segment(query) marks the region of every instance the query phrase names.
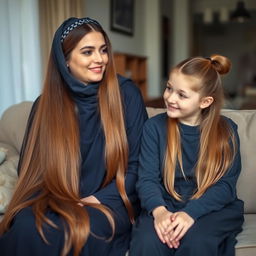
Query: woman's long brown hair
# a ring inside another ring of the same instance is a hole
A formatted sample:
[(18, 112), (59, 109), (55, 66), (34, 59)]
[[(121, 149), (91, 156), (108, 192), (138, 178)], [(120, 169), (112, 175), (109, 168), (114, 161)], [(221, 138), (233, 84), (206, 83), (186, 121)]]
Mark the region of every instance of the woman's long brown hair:
[[(212, 55), (211, 58), (204, 58), (198, 57), (187, 59), (176, 66), (171, 72), (179, 72), (184, 75), (189, 76), (193, 76), (199, 80), (200, 84), (194, 89), (200, 93), (201, 97), (210, 96), (214, 99), (213, 103), (208, 107), (202, 110), (202, 114), (200, 128), (201, 132), (200, 139), (200, 149), (197, 163), (195, 167), (195, 172), (197, 184), (197, 189), (191, 199), (196, 199), (203, 195), (205, 191), (222, 177), (231, 165), (236, 151), (236, 146), (234, 134), (224, 118), (221, 118), (220, 113), (224, 96), (220, 76), (229, 72), (231, 65), (230, 61), (226, 57), (218, 55)], [(182, 159), (180, 135), (178, 125), (178, 121), (175, 119), (168, 118), (167, 125), (167, 145), (164, 166), (164, 183), (167, 190), (172, 196), (178, 200), (182, 200), (181, 196), (174, 190), (175, 171), (177, 160), (183, 172), (182, 163)], [(183, 173), (186, 179), (184, 172)]]
[[(78, 120), (73, 99), (54, 62), (51, 53), (48, 65), (47, 73), (42, 94), (38, 103), (29, 131), (22, 159), (20, 163), (20, 174), (13, 197), (0, 225), (0, 235), (8, 230), (15, 215), (24, 208), (31, 206), (35, 216), (37, 229), (46, 243), (48, 242), (42, 227), (44, 221), (53, 227), (58, 228), (45, 214), (49, 208), (58, 214), (64, 221), (64, 242), (62, 255), (66, 255), (73, 247), (74, 255), (78, 255), (84, 245), (90, 233), (90, 222), (87, 210), (79, 205), (89, 205), (103, 212), (107, 217), (114, 233), (114, 220), (109, 209), (101, 204), (89, 204), (82, 201), (79, 194), (80, 160), (80, 140)], [(124, 120), (122, 102), (118, 82), (116, 76), (111, 47), (108, 37), (102, 29), (93, 24), (85, 24), (73, 30), (66, 38), (63, 43), (63, 51), (66, 58), (85, 34), (95, 30), (102, 33), (107, 45), (109, 61), (98, 93), (99, 101), (99, 111), (106, 142), (105, 149), (107, 172), (103, 187), (109, 184), (115, 177), (117, 187), (127, 209), (132, 222), (133, 219), (133, 210), (125, 190), (125, 176), (128, 160), (128, 145)]]

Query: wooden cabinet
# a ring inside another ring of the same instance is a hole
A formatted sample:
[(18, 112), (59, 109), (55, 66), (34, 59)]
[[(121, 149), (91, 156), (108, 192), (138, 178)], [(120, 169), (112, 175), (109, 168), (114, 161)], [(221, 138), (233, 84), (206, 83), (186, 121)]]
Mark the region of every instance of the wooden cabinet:
[(142, 93), (142, 95), (145, 101), (147, 98), (147, 58), (142, 56), (133, 55), (129, 54), (119, 53), (115, 52), (117, 53), (114, 53), (114, 59), (117, 73), (126, 77), (131, 78), (134, 82), (140, 89)]

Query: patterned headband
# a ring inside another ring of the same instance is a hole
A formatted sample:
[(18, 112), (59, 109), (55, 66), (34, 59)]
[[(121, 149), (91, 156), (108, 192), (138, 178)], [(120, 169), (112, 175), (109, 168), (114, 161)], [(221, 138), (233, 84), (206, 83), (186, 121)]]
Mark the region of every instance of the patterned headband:
[(84, 24), (94, 24), (100, 27), (102, 26), (95, 20), (87, 17), (85, 18), (79, 19), (72, 24), (68, 27), (65, 30), (62, 34), (61, 37), (61, 42), (63, 43), (64, 40), (71, 31), (79, 26), (83, 25)]

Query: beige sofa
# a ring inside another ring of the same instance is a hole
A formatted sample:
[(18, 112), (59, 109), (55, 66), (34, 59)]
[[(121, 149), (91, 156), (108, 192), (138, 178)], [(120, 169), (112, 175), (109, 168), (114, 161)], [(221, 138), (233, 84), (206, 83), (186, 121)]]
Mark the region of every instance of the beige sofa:
[[(233, 119), (238, 124), (241, 146), (242, 170), (237, 187), (239, 196), (245, 203), (245, 222), (243, 228), (243, 232), (239, 234), (237, 238), (238, 242), (236, 246), (236, 256), (256, 256), (256, 200), (254, 199), (256, 194), (256, 110), (223, 110), (223, 114)], [(17, 176), (16, 171), (19, 151), (21, 146), (28, 115), (31, 108), (31, 102), (22, 102), (22, 103), (14, 105), (9, 108), (4, 112), (0, 121), (0, 147), (8, 150), (6, 159), (0, 166), (0, 211), (3, 215), (7, 204), (10, 199)], [(147, 108), (149, 116), (152, 116), (163, 111), (165, 109)]]

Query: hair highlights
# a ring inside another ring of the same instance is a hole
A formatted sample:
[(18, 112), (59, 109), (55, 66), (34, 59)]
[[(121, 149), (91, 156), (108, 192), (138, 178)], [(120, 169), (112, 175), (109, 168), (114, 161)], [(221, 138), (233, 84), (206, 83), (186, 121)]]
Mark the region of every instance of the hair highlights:
[[(233, 132), (224, 119), (220, 117), (220, 113), (224, 96), (220, 75), (228, 73), (231, 67), (231, 63), (228, 58), (218, 55), (212, 55), (211, 58), (196, 57), (187, 59), (179, 64), (170, 71), (172, 72), (177, 71), (188, 76), (192, 76), (199, 79), (200, 83), (194, 89), (200, 92), (201, 97), (211, 96), (214, 100), (210, 106), (202, 110), (202, 120), (200, 126), (201, 131), (200, 142), (200, 147), (197, 164), (196, 163), (195, 172), (197, 184), (197, 189), (191, 198), (199, 198), (208, 188), (219, 180), (226, 172), (232, 163), (236, 151), (236, 147)], [(168, 119), (167, 128), (167, 146), (164, 167), (164, 182), (166, 188), (171, 195), (178, 200), (181, 200), (181, 196), (174, 190), (174, 185), (176, 162), (177, 160), (182, 170), (182, 166), (180, 135), (177, 120)]]
[[(46, 243), (47, 241), (42, 226), (44, 222), (57, 229), (57, 225), (45, 216), (46, 212), (49, 208), (61, 216), (64, 221), (65, 240), (62, 255), (66, 255), (73, 247), (74, 255), (78, 256), (90, 233), (90, 222), (87, 210), (81, 205), (94, 207), (106, 215), (114, 232), (114, 220), (109, 209), (101, 204), (87, 204), (80, 199), (79, 192), (80, 144), (79, 129), (75, 105), (68, 88), (62, 78), (51, 53), (48, 66), (47, 73), (42, 94), (36, 107), (36, 111), (30, 127), (20, 166), (20, 175), (15, 192), (3, 220), (0, 224), (0, 235), (8, 230), (12, 220), (19, 211), (26, 207), (31, 206), (35, 215), (37, 229)], [(90, 24), (82, 24), (68, 33), (63, 42), (64, 57), (68, 58), (71, 52), (84, 35), (92, 31), (97, 31), (103, 34), (108, 50), (109, 60), (99, 92), (99, 106), (101, 119), (106, 141), (105, 149), (107, 172), (103, 187), (115, 178), (119, 192), (128, 211), (131, 220), (133, 221), (133, 209), (125, 190), (125, 183), (124, 179), (128, 160), (128, 144), (126, 134), (121, 97), (115, 71), (110, 41), (102, 28), (95, 23)]]

